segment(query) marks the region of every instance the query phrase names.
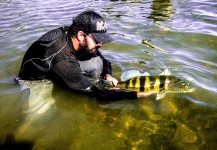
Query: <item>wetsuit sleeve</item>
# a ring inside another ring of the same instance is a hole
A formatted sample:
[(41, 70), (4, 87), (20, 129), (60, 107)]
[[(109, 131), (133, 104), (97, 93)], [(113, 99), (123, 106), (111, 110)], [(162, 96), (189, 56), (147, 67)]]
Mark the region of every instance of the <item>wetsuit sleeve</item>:
[(92, 92), (87, 94), (90, 95), (88, 96), (95, 97), (100, 100), (109, 101), (115, 101), (127, 99), (137, 99), (137, 93), (135, 92), (126, 92), (122, 91), (108, 90), (100, 90), (95, 86), (94, 85), (91, 89)]
[(69, 88), (76, 91), (82, 91), (84, 92), (91, 88), (94, 85), (84, 76), (83, 76), (80, 68), (78, 62), (74, 61), (74, 62), (67, 60), (63, 60), (59, 62), (52, 67), (52, 74), (51, 72), (52, 79), (61, 84), (65, 85)]
[(98, 49), (97, 54), (98, 55), (99, 55), (103, 62), (103, 70), (102, 74), (103, 78), (106, 74), (108, 74), (112, 75), (112, 71), (111, 62), (107, 59), (104, 58), (104, 57)]
[(96, 98), (100, 100), (106, 100), (113, 101), (127, 99), (135, 99), (138, 97), (137, 96), (136, 92), (122, 92), (111, 90), (101, 90), (96, 87), (93, 83), (84, 76), (82, 74), (78, 63), (76, 62), (71, 62), (67, 60), (63, 60), (52, 67), (52, 78), (57, 82), (62, 83), (66, 85), (71, 89), (77, 91), (84, 92), (84, 94), (88, 95), (88, 96)]

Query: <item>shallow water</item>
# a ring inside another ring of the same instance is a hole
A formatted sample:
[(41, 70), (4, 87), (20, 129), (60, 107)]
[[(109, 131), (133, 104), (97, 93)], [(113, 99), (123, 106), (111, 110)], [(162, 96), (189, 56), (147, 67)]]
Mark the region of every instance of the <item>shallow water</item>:
[[(0, 63), (1, 67), (0, 74), (0, 111), (0, 148), (10, 145), (38, 149), (137, 149), (215, 149), (217, 145), (217, 56), (217, 29), (217, 3), (213, 0), (174, 1), (166, 0), (114, 0), (106, 1), (100, 0), (76, 1), (26, 1), (0, 0), (0, 21)], [(31, 89), (20, 90), (20, 85), (12, 80), (18, 73), (23, 56), (25, 52), (34, 40), (38, 39), (43, 33), (60, 26), (71, 24), (71, 19), (80, 12), (88, 9), (93, 9), (103, 15), (107, 21), (109, 31), (114, 39), (114, 42), (103, 46), (101, 52), (112, 61), (113, 69), (113, 74), (118, 80), (122, 72), (134, 69), (148, 72), (153, 75), (158, 74), (167, 68), (176, 76), (189, 80), (195, 87), (195, 91), (191, 93), (175, 94), (168, 94), (161, 101), (156, 101), (154, 95), (147, 98), (135, 100), (127, 100), (116, 102), (101, 102), (62, 88), (48, 81), (37, 83), (28, 83)]]

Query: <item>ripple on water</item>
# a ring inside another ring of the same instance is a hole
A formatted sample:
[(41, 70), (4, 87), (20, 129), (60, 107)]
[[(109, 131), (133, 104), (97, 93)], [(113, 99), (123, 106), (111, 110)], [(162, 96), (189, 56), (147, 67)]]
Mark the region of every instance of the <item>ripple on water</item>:
[[(4, 143), (5, 135), (14, 133), (19, 141), (31, 140), (35, 143), (34, 148), (61, 149), (86, 149), (90, 148), (95, 149), (149, 149), (211, 149), (216, 147), (216, 109), (217, 105), (216, 100), (217, 89), (216, 40), (216, 6), (214, 0), (174, 1), (169, 0), (159, 1), (124, 0), (96, 1), (91, 0), (83, 1), (79, 0), (71, 1), (42, 1), (38, 0), (28, 1), (2, 1), (1, 2), (0, 37), (0, 45), (1, 49), (0, 62), (1, 67), (0, 74), (1, 115), (0, 120), (1, 139), (0, 143)], [(49, 89), (38, 87), (39, 96), (32, 96), (32, 102), (28, 101), (29, 95), (28, 91), (20, 92), (20, 87), (11, 80), (18, 73), (23, 56), (28, 47), (43, 34), (52, 29), (64, 25), (71, 25), (72, 18), (82, 11), (92, 9), (102, 14), (107, 21), (109, 30), (115, 41), (103, 47), (101, 52), (112, 61), (114, 75), (118, 78), (123, 71), (134, 69), (147, 71), (151, 74), (157, 74), (166, 68), (170, 69), (172, 74), (186, 79), (195, 84), (195, 92), (184, 94), (168, 94), (162, 101), (155, 101), (155, 96), (134, 101), (128, 100), (117, 102), (99, 102), (83, 95), (54, 86), (54, 92), (45, 93)], [(150, 43), (142, 44), (142, 39), (146, 40)], [(41, 98), (42, 94), (49, 99)], [(162, 50), (169, 51), (163, 54)], [(29, 109), (30, 111), (22, 112)]]

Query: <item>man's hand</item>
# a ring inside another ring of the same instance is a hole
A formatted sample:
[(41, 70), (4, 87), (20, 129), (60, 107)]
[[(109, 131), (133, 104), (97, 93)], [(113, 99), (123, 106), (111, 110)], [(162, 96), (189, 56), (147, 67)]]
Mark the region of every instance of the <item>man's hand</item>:
[(137, 93), (137, 97), (140, 98), (149, 96), (153, 94), (156, 94), (156, 92), (152, 91), (148, 92), (141, 92)]
[(105, 79), (106, 80), (111, 81), (113, 84), (114, 85), (116, 86), (118, 84), (118, 80), (113, 77), (109, 74), (106, 74)]

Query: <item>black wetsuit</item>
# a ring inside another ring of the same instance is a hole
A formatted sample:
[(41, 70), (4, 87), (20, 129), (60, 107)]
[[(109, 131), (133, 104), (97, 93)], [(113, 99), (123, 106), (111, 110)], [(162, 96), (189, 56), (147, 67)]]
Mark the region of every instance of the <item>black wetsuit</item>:
[(102, 59), (103, 64), (102, 73), (101, 75), (103, 76), (106, 74), (111, 74), (111, 65), (109, 61), (105, 59), (99, 51), (94, 54), (85, 54), (85, 57), (81, 56), (84, 54), (80, 54), (74, 50), (73, 45), (70, 38), (67, 33), (69, 27), (62, 27), (53, 30), (45, 34), (31, 45), (24, 55), (23, 61), (19, 73), (19, 77), (24, 80), (37, 80), (50, 79), (56, 82), (61, 83), (65, 85), (69, 88), (73, 90), (83, 92), (89, 96), (104, 100), (111, 100), (134, 99), (138, 98), (136, 92), (123, 92), (111, 90), (101, 90), (96, 87), (84, 74), (81, 69), (78, 59), (80, 57), (81, 61), (98, 56)]

